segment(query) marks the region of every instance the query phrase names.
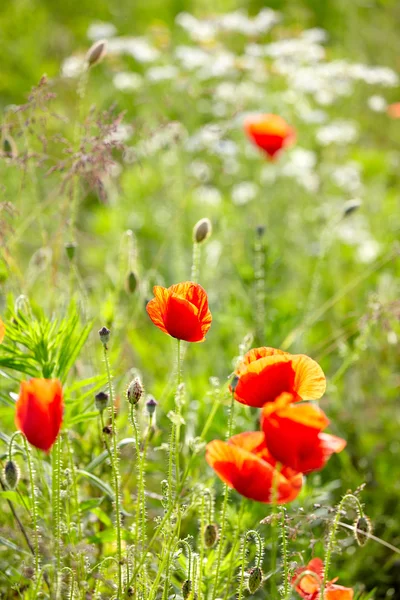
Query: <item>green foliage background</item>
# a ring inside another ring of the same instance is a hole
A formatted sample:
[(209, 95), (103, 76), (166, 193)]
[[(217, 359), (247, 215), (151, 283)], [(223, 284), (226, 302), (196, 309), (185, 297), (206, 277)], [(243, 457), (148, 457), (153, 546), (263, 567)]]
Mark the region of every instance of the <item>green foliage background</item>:
[[(71, 289), (77, 297), (84, 322), (94, 319), (96, 329), (106, 322), (113, 330), (111, 349), (118, 393), (121, 397), (131, 369), (140, 370), (147, 388), (159, 401), (159, 442), (165, 441), (172, 400), (169, 377), (173, 363), (172, 343), (149, 323), (143, 308), (154, 283), (167, 284), (190, 278), (192, 226), (205, 215), (213, 219), (214, 238), (222, 244), (222, 254), (215, 268), (202, 263), (200, 281), (209, 292), (214, 321), (206, 343), (188, 348), (184, 369), (189, 402), (187, 420), (198, 434), (210, 412), (214, 399), (207, 380), (217, 375), (224, 385), (244, 337), (254, 330), (254, 262), (255, 226), (265, 225), (266, 321), (260, 344), (278, 347), (291, 341), (290, 350), (308, 353), (321, 363), (330, 383), (323, 405), (333, 422), (332, 431), (348, 439), (348, 448), (321, 473), (310, 477), (301, 501), (308, 512), (316, 501), (336, 502), (345, 491), (367, 483), (363, 497), (377, 536), (400, 547), (399, 386), (399, 347), (388, 342), (388, 330), (399, 333), (399, 277), (398, 240), (400, 227), (399, 206), (399, 124), (365, 109), (365, 92), (361, 87), (334, 109), (334, 118), (357, 118), (361, 129), (360, 141), (349, 149), (348, 158), (362, 165), (365, 189), (362, 212), (382, 249), (376, 262), (366, 266), (356, 260), (354, 248), (334, 240), (321, 260), (311, 248), (325, 244), (330, 225), (314, 207), (334, 194), (328, 185), (317, 198), (288, 180), (265, 190), (270, 202), (261, 197), (248, 208), (238, 208), (229, 202), (229, 187), (209, 157), (215, 176), (213, 183), (222, 190), (223, 208), (206, 209), (195, 201), (188, 172), (191, 160), (177, 145), (178, 160), (172, 169), (157, 156), (124, 169), (118, 192), (118, 204), (102, 204), (94, 193), (83, 194), (78, 224), (77, 272), (72, 274), (62, 244), (71, 241), (67, 225), (54, 225), (63, 198), (51, 196), (51, 185), (42, 174), (36, 182), (30, 175), (21, 188), (11, 167), (2, 171), (4, 199), (12, 202), (19, 194), (18, 214), (7, 237), (7, 256), (3, 255), (1, 309), (5, 313), (7, 292), (14, 298), (23, 293), (49, 315), (65, 311)], [(200, 15), (242, 7), (255, 14), (265, 2), (158, 1), (74, 0), (56, 3), (51, 0), (17, 0), (0, 3), (0, 105), (21, 104), (43, 73), (57, 78), (61, 62), (72, 53), (87, 50), (87, 27), (94, 21), (111, 21), (121, 35), (143, 34), (148, 27), (166, 23), (175, 36), (183, 35), (173, 28), (174, 16), (184, 10)], [(283, 12), (285, 29), (293, 34), (307, 27), (322, 27), (329, 32), (328, 56), (400, 68), (399, 3), (394, 0), (274, 1), (267, 5)], [(181, 119), (191, 133), (206, 122), (206, 117), (189, 108), (184, 98), (169, 98), (168, 88), (158, 87), (152, 95), (134, 99), (115, 92), (108, 82), (118, 66), (111, 62), (94, 70), (83, 106), (86, 113), (93, 102), (103, 109), (115, 100), (119, 110), (126, 110), (125, 121), (134, 121), (137, 142), (164, 120)], [(400, 598), (399, 556), (378, 543), (371, 542), (363, 549), (346, 544), (335, 562), (343, 584), (363, 583), (368, 591), (377, 588), (376, 598)], [(87, 393), (82, 395), (72, 382), (102, 374), (101, 352), (95, 332), (81, 351), (81, 359), (70, 377), (71, 415), (81, 446), (80, 469), (95, 459), (101, 448)], [(140, 292), (129, 296), (123, 284), (128, 266), (126, 229), (135, 231), (137, 250), (135, 267), (141, 286)], [(76, 118), (76, 96), (72, 84), (59, 83), (55, 110)], [(239, 407), (235, 430), (256, 427), (256, 415)], [(206, 439), (224, 436), (225, 415), (219, 410)], [(150, 464), (150, 487), (160, 485), (160, 453), (155, 453)], [(12, 432), (13, 409), (5, 402), (1, 409), (1, 430)], [(260, 166), (251, 161), (242, 164), (242, 179), (258, 181)], [(53, 258), (43, 267), (31, 259), (42, 246), (52, 246)], [(306, 305), (315, 268), (319, 273), (317, 294), (312, 307)], [(252, 505), (247, 518), (250, 527), (265, 515), (264, 507)], [(321, 162), (336, 161), (341, 154), (329, 148), (322, 150)], [(302, 145), (314, 146), (306, 126), (298, 126)], [(197, 457), (194, 481), (204, 473), (203, 457)], [(389, 102), (400, 100), (398, 88), (384, 93)], [(15, 389), (15, 383), (3, 382), (2, 396)], [(307, 551), (308, 538), (299, 542), (298, 551)], [(80, 409), (85, 405), (88, 418), (79, 422)], [(241, 130), (230, 133), (235, 140), (241, 140)], [(64, 128), (71, 135), (72, 124)], [(49, 232), (46, 240), (39, 231)], [(318, 497), (312, 491), (320, 486)]]

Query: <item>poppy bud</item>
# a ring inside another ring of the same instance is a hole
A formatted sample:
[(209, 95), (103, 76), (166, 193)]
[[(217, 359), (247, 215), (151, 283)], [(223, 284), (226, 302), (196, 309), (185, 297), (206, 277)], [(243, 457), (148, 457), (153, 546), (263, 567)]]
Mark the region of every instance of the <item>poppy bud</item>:
[(103, 430), (102, 430), (105, 435), (110, 435), (112, 432), (112, 428), (108, 425), (104, 427)]
[(105, 347), (108, 342), (110, 337), (110, 331), (107, 327), (103, 326), (99, 331), (98, 333), (99, 333), (100, 340)]
[(150, 396), (146, 403), (146, 409), (150, 417), (151, 416), (155, 413), (155, 412), (157, 404), (156, 399), (155, 401), (154, 397)]
[(210, 219), (206, 218), (203, 218), (196, 223), (193, 229), (193, 238), (196, 243), (201, 243), (207, 240), (211, 236), (212, 232), (212, 225)]
[(18, 155), (18, 150), (15, 142), (13, 138), (8, 134), (3, 138), (2, 145), (4, 154), (9, 158), (16, 158)]
[(75, 242), (66, 242), (64, 246), (67, 256), (70, 261), (72, 261), (75, 256), (76, 249), (77, 247), (77, 243)]
[(218, 539), (218, 526), (215, 524), (207, 524), (204, 530), (204, 543), (207, 548), (212, 548), (216, 543)]
[(255, 593), (260, 587), (262, 582), (263, 573), (260, 567), (254, 567), (249, 571), (248, 578), (248, 589), (251, 594)]
[(354, 535), (355, 539), (359, 546), (363, 546), (368, 542), (368, 537), (372, 531), (372, 526), (370, 520), (365, 516), (359, 516), (356, 520), (354, 524)]
[(138, 281), (136, 274), (132, 271), (130, 271), (127, 276), (126, 278), (125, 285), (127, 293), (132, 294), (134, 293), (137, 287)]
[(138, 403), (143, 393), (143, 387), (138, 377), (135, 378), (135, 379), (131, 381), (127, 389), (126, 393), (128, 401), (132, 404), (135, 405)]
[(100, 63), (106, 54), (107, 50), (107, 40), (99, 40), (93, 44), (88, 51), (86, 55), (86, 60), (89, 66), (92, 67)]
[(362, 204), (361, 200), (357, 199), (353, 199), (348, 201), (344, 203), (343, 210), (343, 217), (347, 217), (360, 208)]
[(191, 592), (192, 588), (192, 581), (188, 579), (186, 580), (185, 580), (182, 586), (182, 594), (184, 599), (186, 600), (189, 596)]
[(95, 403), (96, 407), (99, 412), (103, 412), (107, 407), (109, 402), (109, 395), (105, 392), (101, 391), (95, 395)]
[(231, 392), (234, 393), (239, 382), (239, 377), (236, 375), (235, 374), (231, 382), (230, 387)]
[(20, 474), (19, 469), (17, 465), (13, 460), (9, 460), (6, 464), (4, 470), (4, 476), (7, 484), (10, 489), (15, 489), (18, 483)]

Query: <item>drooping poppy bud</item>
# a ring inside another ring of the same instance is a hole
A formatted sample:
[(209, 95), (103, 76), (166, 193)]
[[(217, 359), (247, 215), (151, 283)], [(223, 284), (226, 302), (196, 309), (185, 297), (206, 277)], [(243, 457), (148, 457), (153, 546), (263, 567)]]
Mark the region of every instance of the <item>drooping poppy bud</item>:
[(136, 291), (138, 283), (138, 279), (135, 273), (136, 272), (130, 271), (127, 275), (125, 282), (125, 287), (128, 294), (132, 294)]
[(61, 382), (56, 379), (50, 379), (34, 378), (30, 380), (21, 382), (20, 394), (16, 404), (15, 422), (17, 427), (25, 436), (30, 444), (46, 452), (49, 452), (59, 433), (61, 426), (63, 415), (63, 395)]
[(364, 546), (368, 542), (369, 536), (372, 532), (372, 527), (370, 519), (364, 515), (363, 516), (359, 516), (356, 520), (354, 524), (354, 536), (356, 541), (359, 546)]
[(20, 472), (17, 464), (13, 460), (9, 460), (5, 465), (4, 470), (4, 477), (8, 486), (12, 490), (16, 488), (20, 477)]
[(248, 589), (251, 594), (253, 594), (260, 588), (262, 581), (263, 574), (261, 568), (259, 567), (254, 567), (249, 571), (248, 578)]
[(215, 524), (207, 524), (204, 530), (204, 543), (207, 548), (212, 548), (216, 543), (218, 539), (218, 526)]
[(182, 587), (182, 595), (184, 599), (185, 600), (187, 600), (189, 597), (191, 593), (192, 589), (192, 581), (189, 579), (188, 579), (184, 581)]

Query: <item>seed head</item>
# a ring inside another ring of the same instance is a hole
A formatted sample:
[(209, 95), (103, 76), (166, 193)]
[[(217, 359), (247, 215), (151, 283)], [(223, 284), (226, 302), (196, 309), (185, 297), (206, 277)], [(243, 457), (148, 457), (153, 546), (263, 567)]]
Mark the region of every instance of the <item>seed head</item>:
[(88, 51), (86, 55), (86, 60), (89, 66), (92, 67), (100, 63), (103, 59), (107, 52), (107, 47), (108, 43), (107, 40), (99, 40), (93, 44)]
[(110, 331), (107, 327), (103, 326), (99, 331), (98, 333), (99, 333), (100, 340), (104, 346), (106, 346), (109, 340), (110, 336)]
[(216, 543), (218, 539), (218, 526), (215, 524), (207, 524), (204, 530), (204, 543), (207, 548), (212, 548)]
[(354, 524), (354, 535), (355, 539), (359, 546), (364, 546), (367, 542), (369, 538), (368, 536), (372, 533), (372, 526), (369, 518), (365, 516), (359, 516), (356, 520)]
[(97, 409), (99, 412), (103, 412), (107, 407), (109, 402), (109, 394), (105, 392), (101, 391), (95, 395), (95, 405)]
[(131, 381), (126, 391), (127, 398), (130, 403), (134, 405), (136, 405), (139, 401), (143, 393), (143, 387), (138, 377), (135, 378), (135, 379)]
[(260, 587), (262, 582), (263, 573), (260, 567), (254, 567), (249, 571), (248, 578), (248, 589), (251, 594), (255, 593)]
[(9, 460), (5, 465), (4, 470), (4, 476), (7, 484), (10, 489), (15, 489), (17, 486), (19, 480), (20, 474), (18, 466), (13, 460)]
[(209, 218), (203, 218), (196, 223), (193, 229), (193, 238), (196, 243), (202, 243), (210, 237), (212, 233), (212, 224)]

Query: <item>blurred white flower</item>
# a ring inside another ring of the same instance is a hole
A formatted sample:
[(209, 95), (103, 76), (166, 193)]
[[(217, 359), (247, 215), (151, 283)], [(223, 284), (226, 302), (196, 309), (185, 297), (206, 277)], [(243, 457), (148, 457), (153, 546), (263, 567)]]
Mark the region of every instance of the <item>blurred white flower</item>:
[(281, 175), (295, 179), (303, 188), (310, 192), (317, 192), (320, 183), (318, 175), (314, 171), (317, 163), (317, 159), (315, 153), (306, 149), (300, 147), (296, 147), (291, 152), (286, 155), (286, 161), (285, 158), (280, 169)]
[(374, 261), (378, 257), (380, 250), (380, 244), (374, 239), (371, 238), (364, 241), (358, 246), (357, 251), (357, 256), (359, 261), (363, 263), (369, 263)]
[(182, 67), (188, 70), (195, 70), (205, 65), (207, 65), (210, 59), (208, 52), (200, 48), (188, 46), (181, 45), (176, 47), (175, 51), (175, 55), (179, 62), (181, 63)]
[(331, 171), (331, 178), (338, 187), (351, 194), (356, 194), (362, 192), (361, 168), (360, 164), (356, 162), (352, 162), (347, 164), (336, 167)]
[(114, 132), (108, 135), (105, 139), (106, 142), (123, 142), (128, 140), (132, 136), (133, 132), (132, 126), (123, 124), (119, 124)]
[(212, 171), (209, 165), (203, 161), (199, 160), (194, 160), (190, 165), (189, 169), (192, 175), (198, 180), (203, 183), (207, 182), (211, 179)]
[(246, 204), (252, 200), (256, 198), (259, 190), (257, 185), (252, 182), (242, 182), (235, 185), (232, 189), (231, 195), (233, 204), (238, 206), (242, 206)]
[(170, 80), (176, 78), (179, 73), (178, 68), (172, 65), (167, 65), (163, 66), (155, 66), (148, 69), (146, 73), (146, 78), (149, 80), (154, 82)]
[(222, 196), (219, 190), (213, 186), (202, 186), (194, 190), (193, 194), (197, 202), (210, 206), (218, 206), (222, 200)]
[(108, 54), (127, 54), (133, 57), (137, 61), (141, 63), (148, 63), (157, 60), (159, 56), (159, 51), (151, 45), (147, 39), (143, 37), (117, 37), (109, 40), (108, 45)]
[(214, 38), (217, 32), (217, 25), (210, 20), (200, 20), (188, 13), (184, 12), (178, 14), (175, 21), (179, 25), (188, 33), (193, 40), (198, 41), (206, 41)]
[(84, 56), (73, 56), (66, 58), (63, 62), (61, 66), (61, 76), (68, 78), (76, 78), (80, 76), (84, 71), (86, 67), (86, 62)]
[(338, 144), (340, 145), (352, 143), (358, 138), (358, 130), (356, 125), (353, 121), (337, 120), (327, 125), (322, 127), (317, 131), (316, 138), (319, 143), (323, 146), (327, 146), (331, 144)]
[(385, 98), (379, 95), (373, 95), (368, 98), (367, 102), (368, 106), (372, 111), (377, 112), (385, 112), (387, 107), (387, 102)]
[(91, 40), (95, 41), (106, 38), (106, 39), (110, 38), (116, 34), (117, 30), (115, 26), (111, 23), (103, 22), (93, 22), (89, 27), (87, 33), (87, 37)]
[(134, 91), (138, 89), (142, 86), (143, 82), (142, 76), (136, 73), (124, 72), (120, 72), (115, 75), (113, 79), (113, 83), (116, 89), (127, 92)]

